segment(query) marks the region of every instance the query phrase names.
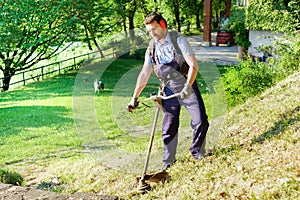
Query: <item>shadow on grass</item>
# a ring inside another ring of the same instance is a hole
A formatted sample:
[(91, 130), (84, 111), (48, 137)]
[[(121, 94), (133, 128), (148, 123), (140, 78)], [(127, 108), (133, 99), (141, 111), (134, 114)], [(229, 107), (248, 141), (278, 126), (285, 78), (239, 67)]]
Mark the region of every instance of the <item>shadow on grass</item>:
[(0, 93), (0, 102), (13, 101), (36, 100), (41, 100), (56, 97), (72, 96), (74, 82), (76, 75), (77, 72), (71, 72), (57, 76), (44, 80), (37, 82), (31, 83), (23, 87), (10, 91), (2, 93)]
[[(15, 135), (19, 133), (24, 129), (29, 128), (36, 128), (45, 126), (49, 127), (54, 126), (59, 127), (63, 127), (65, 123), (73, 123), (73, 119), (64, 117), (68, 113), (72, 111), (62, 106), (14, 106), (10, 107), (1, 108), (1, 112), (0, 117), (2, 119), (0, 122), (0, 136), (4, 136)], [(27, 139), (32, 139), (32, 137), (40, 137), (38, 136), (34, 136), (29, 134)]]
[(270, 140), (284, 132), (289, 126), (291, 126), (297, 122), (300, 121), (300, 106), (298, 106), (293, 109), (281, 115), (281, 120), (277, 121), (274, 125), (274, 126), (269, 129), (259, 136), (255, 138), (252, 139), (249, 144), (245, 143), (233, 144), (228, 147), (225, 148), (215, 149), (211, 152), (211, 155), (215, 154), (216, 155), (226, 154), (240, 150), (243, 148), (247, 148), (250, 152), (252, 149), (251, 145), (258, 144), (263, 144), (266, 140)]
[(288, 127), (292, 125), (296, 122), (300, 121), (300, 106), (297, 106), (297, 107), (290, 111), (281, 115), (281, 120), (277, 121), (274, 125), (273, 127), (272, 127), (261, 135), (257, 137), (252, 140), (252, 144), (259, 143), (261, 144), (265, 142), (263, 141), (269, 140), (285, 131)]

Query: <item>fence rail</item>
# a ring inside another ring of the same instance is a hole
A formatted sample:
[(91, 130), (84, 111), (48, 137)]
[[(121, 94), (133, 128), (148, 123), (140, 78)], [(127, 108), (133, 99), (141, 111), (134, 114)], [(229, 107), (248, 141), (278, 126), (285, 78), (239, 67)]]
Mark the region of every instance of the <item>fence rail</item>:
[[(40, 79), (44, 79), (47, 75), (56, 73), (61, 74), (62, 71), (66, 71), (72, 69), (78, 69), (84, 62), (88, 61), (97, 54), (99, 54), (99, 51), (96, 51), (84, 54), (63, 60), (39, 67), (18, 72), (14, 74), (11, 78), (15, 79), (10, 81), (9, 87), (17, 85), (18, 86), (22, 85), (26, 85), (26, 83), (33, 82)], [(2, 84), (5, 77), (3, 76), (4, 77), (0, 77), (0, 86), (2, 89)], [(108, 54), (103, 56), (107, 57), (110, 56), (114, 56), (114, 50), (113, 53)], [(69, 64), (64, 65), (66, 64), (65, 63), (71, 63)]]

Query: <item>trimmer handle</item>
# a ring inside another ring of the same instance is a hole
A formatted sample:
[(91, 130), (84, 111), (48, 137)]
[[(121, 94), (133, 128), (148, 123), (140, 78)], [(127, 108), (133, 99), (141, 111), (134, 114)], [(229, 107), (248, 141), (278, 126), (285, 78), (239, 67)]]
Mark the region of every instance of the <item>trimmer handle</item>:
[(156, 95), (156, 93), (152, 93), (150, 97), (142, 100), (141, 99), (140, 103), (145, 103), (143, 102), (152, 101), (150, 100), (155, 101), (160, 99), (164, 100), (167, 100), (172, 98), (179, 97), (180, 95), (180, 93), (176, 93), (172, 95), (168, 96)]
[(129, 104), (127, 107), (127, 111), (130, 112), (131, 112), (136, 108), (139, 106), (139, 101), (138, 103), (137, 98), (135, 98), (134, 101), (134, 105)]

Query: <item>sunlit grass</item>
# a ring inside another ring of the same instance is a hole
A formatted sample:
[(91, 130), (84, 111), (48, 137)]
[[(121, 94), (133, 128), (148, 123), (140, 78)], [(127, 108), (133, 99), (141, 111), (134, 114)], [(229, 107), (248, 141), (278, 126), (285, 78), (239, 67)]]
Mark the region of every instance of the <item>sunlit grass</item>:
[[(27, 185), (35, 187), (44, 181), (48, 181), (53, 177), (59, 177), (61, 191), (70, 193), (79, 192), (88, 192), (117, 195), (124, 199), (296, 199), (300, 198), (299, 177), (299, 114), (299, 72), (277, 86), (268, 90), (259, 97), (252, 98), (245, 104), (233, 109), (230, 113), (223, 115), (224, 110), (218, 102), (219, 95), (204, 92), (203, 96), (211, 123), (210, 131), (207, 136), (212, 139), (217, 138), (214, 144), (209, 145), (214, 148), (212, 155), (208, 156), (205, 161), (195, 161), (189, 154), (188, 147), (191, 141), (190, 119), (187, 112), (183, 109), (181, 119), (180, 132), (182, 136), (176, 164), (170, 169), (171, 181), (153, 188), (152, 192), (142, 195), (136, 193), (136, 176), (141, 173), (155, 111), (155, 107), (147, 107), (142, 105), (132, 113), (126, 112), (126, 105), (130, 101), (137, 73), (142, 61), (130, 61), (119, 59), (104, 70), (100, 64), (87, 67), (80, 78), (77, 72), (71, 72), (52, 79), (39, 82), (14, 90), (0, 94), (0, 167), (18, 172), (25, 178)], [(74, 117), (76, 113), (74, 106), (74, 96), (81, 94), (82, 99), (89, 99), (88, 103), (82, 102), (82, 108), (86, 111), (94, 114), (96, 125), (82, 123), (80, 128)], [(150, 163), (160, 166), (162, 146), (161, 141), (161, 114), (160, 116), (152, 152), (157, 157)], [(132, 168), (125, 168), (109, 165), (104, 158), (108, 158), (122, 166), (117, 160), (123, 156), (128, 156), (128, 159), (136, 158)], [(93, 79), (100, 77), (105, 82), (105, 91), (94, 96)], [(140, 98), (146, 98), (152, 92), (157, 90), (158, 84), (154, 76)], [(215, 129), (216, 122), (223, 121), (216, 116), (224, 116), (225, 122), (220, 129)], [(81, 135), (80, 130), (87, 130), (88, 136)], [(158, 171), (160, 167), (154, 166), (150, 171)], [(89, 77), (89, 83), (82, 82), (85, 77)], [(74, 94), (77, 88), (86, 90)], [(80, 87), (74, 83), (77, 81), (81, 83)], [(221, 110), (219, 114), (215, 114), (217, 109)], [(99, 128), (93, 132), (94, 127)]]

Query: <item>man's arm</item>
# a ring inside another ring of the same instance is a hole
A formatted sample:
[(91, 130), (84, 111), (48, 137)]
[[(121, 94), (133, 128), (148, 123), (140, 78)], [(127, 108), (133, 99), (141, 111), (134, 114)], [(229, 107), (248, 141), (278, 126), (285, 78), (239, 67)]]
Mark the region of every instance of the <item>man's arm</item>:
[(145, 87), (150, 77), (151, 73), (152, 66), (150, 65), (144, 64), (144, 65), (138, 76), (134, 92), (131, 100), (129, 104), (128, 105), (127, 109), (130, 113), (131, 112), (138, 106), (138, 102), (137, 100), (139, 96)]
[(187, 76), (187, 80), (186, 85), (187, 83), (190, 87), (192, 85), (196, 78), (198, 73), (198, 63), (193, 50), (190, 44), (185, 37), (181, 36), (180, 35), (177, 39), (177, 43), (185, 60), (189, 66), (189, 70)]
[(187, 76), (187, 82), (186, 82), (189, 86), (193, 86), (192, 85), (196, 78), (198, 73), (198, 63), (196, 58), (194, 54), (190, 54), (192, 55), (188, 55), (184, 56), (184, 58), (189, 66), (189, 70)]
[(184, 37), (179, 37), (177, 41), (180, 49), (185, 60), (189, 66), (189, 68), (187, 76), (187, 80), (181, 92), (181, 98), (186, 99), (184, 98), (188, 98), (191, 95), (192, 91), (192, 87), (191, 87), (195, 80), (197, 76), (198, 72), (198, 63), (194, 53), (193, 50), (190, 45)]
[(152, 68), (152, 66), (146, 65), (144, 65), (138, 76), (135, 88), (133, 95), (132, 99), (133, 98), (138, 98), (141, 93), (145, 87), (148, 82), (149, 79), (151, 74)]

